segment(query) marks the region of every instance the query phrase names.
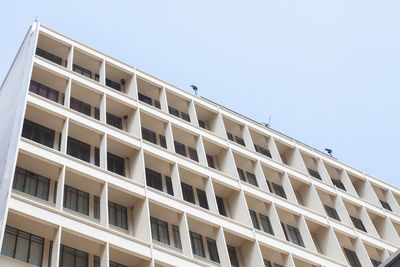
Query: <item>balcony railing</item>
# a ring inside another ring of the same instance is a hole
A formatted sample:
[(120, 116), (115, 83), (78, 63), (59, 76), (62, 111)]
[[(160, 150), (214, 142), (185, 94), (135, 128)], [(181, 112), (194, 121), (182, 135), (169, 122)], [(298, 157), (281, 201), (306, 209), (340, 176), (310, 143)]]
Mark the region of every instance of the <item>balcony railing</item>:
[(44, 50), (39, 48), (37, 48), (36, 51), (36, 55), (37, 55), (53, 62), (59, 65), (62, 65), (62, 58), (59, 57)]

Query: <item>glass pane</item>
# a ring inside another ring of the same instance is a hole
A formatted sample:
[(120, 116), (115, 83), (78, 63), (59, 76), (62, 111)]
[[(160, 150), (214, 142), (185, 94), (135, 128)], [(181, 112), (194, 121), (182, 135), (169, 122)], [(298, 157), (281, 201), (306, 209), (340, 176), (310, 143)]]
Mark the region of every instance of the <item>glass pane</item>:
[(21, 260), (22, 261), (27, 262), (28, 258), (29, 240), (29, 236), (31, 236), (27, 233), (19, 231), (18, 235), (17, 240), (15, 255), (15, 259)]
[(16, 238), (17, 230), (9, 227), (6, 227), (5, 233), (4, 236), (2, 249), (0, 253), (6, 256), (13, 257), (14, 255), (14, 250)]
[(34, 265), (41, 266), (42, 261), (43, 247), (43, 240), (44, 239), (33, 236), (32, 237), (32, 241), (30, 246), (29, 259), (29, 263), (33, 264)]

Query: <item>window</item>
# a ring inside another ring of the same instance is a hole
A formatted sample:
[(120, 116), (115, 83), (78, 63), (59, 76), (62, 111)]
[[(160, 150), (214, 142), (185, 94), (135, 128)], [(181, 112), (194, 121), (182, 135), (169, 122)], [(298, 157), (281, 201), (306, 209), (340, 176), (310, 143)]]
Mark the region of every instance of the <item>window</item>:
[(216, 196), (216, 200), (219, 212), (219, 214), (224, 215), (222, 216), (227, 216), (224, 204), (224, 202), (223, 198)]
[(189, 185), (185, 183), (181, 182), (182, 191), (184, 200), (192, 203), (195, 204), (195, 202), (193, 190), (192, 186)]
[(175, 148), (175, 152), (181, 155), (186, 157), (187, 156), (186, 152), (185, 145), (176, 141), (174, 141)]
[(70, 100), (70, 108), (86, 115), (91, 116), (91, 105), (88, 104), (75, 98), (71, 97)]
[(172, 225), (172, 231), (174, 242), (174, 246), (179, 249), (182, 249), (182, 247), (180, 235), (179, 227), (175, 225)]
[(110, 224), (127, 230), (128, 229), (127, 220), (127, 208), (123, 206), (110, 201), (109, 201), (108, 205), (109, 217), (109, 222)]
[(269, 260), (263, 259), (264, 263), (264, 266), (267, 267), (272, 267), (271, 262)]
[(94, 118), (98, 120), (100, 120), (100, 109), (96, 107), (94, 109)]
[(198, 162), (199, 161), (198, 157), (197, 150), (191, 147), (188, 147), (189, 155), (191, 159)]
[(254, 145), (255, 146), (255, 150), (260, 153), (264, 155), (270, 157), (268, 158), (272, 158), (272, 157), (269, 150), (260, 146)]
[(380, 202), (383, 208), (388, 209), (386, 210), (392, 211), (391, 207), (390, 206), (387, 202), (380, 200)]
[(245, 181), (246, 181), (244, 173), (242, 169), (238, 168), (237, 169), (240, 180)]
[(365, 232), (366, 232), (366, 230), (361, 220), (352, 216), (350, 216), (351, 219), (353, 223), (354, 227)]
[(304, 243), (301, 236), (299, 229), (291, 226), (289, 225), (287, 225), (288, 230), (292, 243), (299, 245), (303, 247), (305, 247)]
[(150, 217), (151, 224), (152, 238), (155, 240), (159, 241), (168, 245), (170, 245), (169, 235), (168, 230), (168, 223), (164, 221), (157, 219), (153, 217)]
[(71, 137), (68, 137), (67, 151), (67, 155), (68, 154), (79, 159), (86, 161), (86, 162), (90, 162), (90, 145), (80, 141)]
[(215, 166), (213, 156), (206, 154), (206, 157), (208, 166), (215, 169)]
[(315, 178), (320, 179), (318, 180), (322, 180), (320, 175), (319, 172), (309, 168), (308, 169), (309, 174)]
[(116, 173), (122, 176), (125, 176), (125, 164), (124, 159), (120, 157), (110, 153), (107, 153), (107, 169), (112, 172)]
[(89, 78), (92, 78), (92, 72), (86, 69), (75, 64), (73, 64), (73, 71), (74, 71)]
[(346, 190), (343, 184), (340, 180), (335, 179), (331, 179), (333, 184), (338, 188), (342, 189), (342, 190), (346, 191)]
[(219, 263), (220, 262), (217, 248), (216, 241), (210, 238), (206, 238), (207, 245), (210, 257), (210, 260), (214, 261)]
[(148, 168), (145, 169), (146, 175), (146, 181), (147, 185), (161, 191), (163, 191), (162, 182), (162, 178), (161, 174), (155, 171)]
[(227, 245), (228, 252), (231, 265), (231, 267), (239, 267), (239, 265), (236, 253), (236, 249), (234, 247)]
[(53, 148), (55, 131), (31, 121), (25, 119), (23, 128), (22, 132), (22, 136), (36, 142), (51, 148)]
[(374, 267), (378, 267), (381, 263), (381, 262), (374, 259), (370, 258), (371, 262)]
[(139, 100), (144, 102), (150, 105), (152, 105), (152, 100), (151, 98), (140, 93), (138, 93)]
[(196, 255), (203, 257), (205, 257), (205, 254), (203, 244), (202, 236), (199, 234), (190, 231), (190, 235), (192, 250), (193, 254)]
[(159, 109), (161, 109), (161, 106), (159, 101), (155, 100), (154, 101), (154, 106)]
[(42, 261), (44, 242), (44, 238), (22, 231), (14, 228), (7, 225), (5, 229), (4, 236), (3, 244), (1, 254), (33, 265), (40, 266), (42, 265)]
[(31, 80), (29, 91), (51, 100), (55, 102), (58, 102), (58, 98), (59, 92), (53, 89), (46, 86), (35, 81)]
[(47, 178), (19, 167), (16, 167), (13, 184), (13, 188), (17, 190), (39, 198), (48, 201), (50, 179)]
[(255, 175), (249, 172), (246, 172), (247, 178), (249, 183), (253, 185), (258, 187), (258, 185), (257, 180)]
[(172, 182), (171, 177), (167, 176), (165, 176), (165, 180), (166, 184), (167, 193), (171, 195), (174, 195)]
[(87, 267), (88, 265), (88, 253), (63, 245), (61, 245), (60, 248), (60, 262), (59, 267)]
[(165, 136), (161, 135), (159, 135), (160, 142), (160, 146), (166, 149), (167, 147), (166, 140)]
[(95, 155), (94, 162), (96, 166), (100, 166), (100, 153), (99, 148), (95, 147), (94, 151)]
[(143, 139), (155, 144), (157, 144), (156, 135), (156, 133), (150, 130), (143, 127), (141, 128), (142, 136)]
[(108, 124), (122, 130), (122, 118), (119, 117), (107, 112), (106, 117), (107, 124)]
[(200, 207), (207, 209), (209, 209), (209, 208), (207, 200), (206, 192), (200, 189), (196, 188), (198, 198)]
[(229, 140), (233, 141), (233, 135), (231, 133), (227, 132), (226, 133)]
[(327, 214), (329, 217), (334, 219), (340, 221), (340, 219), (335, 208), (330, 207), (326, 205), (324, 205), (325, 211), (326, 209)]
[(100, 218), (100, 197), (96, 196), (94, 196), (94, 218), (99, 220)]
[(281, 222), (281, 226), (285, 236), (285, 239), (288, 241), (290, 241), (285, 227), (284, 223)]
[(176, 109), (172, 107), (168, 106), (169, 113), (177, 117), (179, 117), (179, 111)]
[(39, 48), (37, 48), (36, 51), (36, 55), (37, 55), (53, 62), (59, 65), (62, 65), (62, 59), (59, 57), (46, 51)]
[(241, 144), (239, 145), (245, 146), (244, 140), (240, 137), (236, 136), (235, 135), (235, 139), (236, 143)]
[(206, 129), (205, 122), (204, 121), (199, 119), (198, 122), (199, 126), (202, 128)]
[(261, 214), (259, 214), (261, 224), (263, 228), (264, 232), (268, 233), (272, 235), (274, 235), (274, 233), (269, 217)]
[(108, 86), (119, 91), (121, 91), (121, 85), (118, 83), (113, 81), (106, 78), (106, 86)]
[(187, 121), (190, 122), (190, 116), (187, 114), (183, 112), (181, 112), (181, 117), (182, 119)]
[(362, 266), (355, 252), (349, 249), (345, 248), (343, 248), (345, 254), (350, 266), (353, 267), (362, 267)]
[(279, 196), (286, 199), (286, 195), (283, 187), (282, 186), (272, 182), (273, 190), (274, 188), (274, 193)]
[(64, 188), (64, 198), (63, 205), (64, 207), (75, 211), (86, 215), (89, 215), (89, 195), (88, 193), (72, 187), (65, 185)]
[(254, 228), (259, 230), (260, 229), (256, 213), (254, 211), (250, 210), (249, 211), (252, 222)]

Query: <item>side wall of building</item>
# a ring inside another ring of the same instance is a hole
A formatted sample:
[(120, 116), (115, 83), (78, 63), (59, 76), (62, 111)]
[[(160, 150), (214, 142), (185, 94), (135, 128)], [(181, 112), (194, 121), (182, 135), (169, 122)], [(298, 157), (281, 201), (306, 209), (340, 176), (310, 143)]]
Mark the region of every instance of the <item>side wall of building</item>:
[(0, 113), (2, 119), (0, 125), (0, 244), (2, 244), (2, 234), (3, 234), (6, 220), (7, 208), (6, 210), (8, 197), (11, 190), (12, 179), (16, 161), (18, 140), (22, 129), (26, 98), (32, 70), (34, 53), (36, 47), (38, 27), (37, 23), (33, 23), (29, 29), (12, 65), (0, 89)]

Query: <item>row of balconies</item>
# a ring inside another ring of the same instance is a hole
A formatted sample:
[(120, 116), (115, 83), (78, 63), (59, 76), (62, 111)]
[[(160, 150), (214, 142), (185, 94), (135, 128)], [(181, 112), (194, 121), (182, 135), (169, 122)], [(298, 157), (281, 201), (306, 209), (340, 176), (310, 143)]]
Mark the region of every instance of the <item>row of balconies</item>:
[[(254, 145), (255, 150), (260, 152), (260, 156), (255, 156), (246, 152), (250, 149), (241, 150), (240, 146), (234, 146), (233, 154), (225, 143), (207, 134), (202, 135), (184, 128), (179, 124), (170, 123), (162, 113), (158, 114), (150, 110), (143, 108), (139, 112), (137, 108), (121, 102), (107, 95), (97, 95), (93, 91), (74, 82), (70, 82), (69, 102), (62, 95), (66, 95), (42, 84), (50, 81), (54, 83), (57, 78), (40, 68), (34, 67), (30, 91), (55, 101), (81, 113), (106, 123), (127, 133), (136, 136), (141, 136), (145, 140), (177, 153), (222, 172), (232, 177), (237, 177), (262, 189), (282, 195), (286, 195), (289, 199), (302, 204), (302, 191), (307, 190), (309, 183), (297, 180), (281, 170), (269, 167), (268, 163), (277, 162), (289, 166), (289, 170), (298, 170), (303, 176), (306, 172), (313, 179), (320, 180), (324, 183), (360, 197), (373, 204), (384, 208), (388, 211), (400, 212), (400, 197), (391, 191), (372, 183), (366, 179), (339, 169), (328, 163), (296, 148), (288, 146), (282, 142), (255, 132), (248, 127), (243, 128), (251, 138), (247, 138), (247, 142), (261, 144), (261, 138), (266, 143), (262, 146)], [(90, 141), (94, 144), (93, 155), (100, 144), (103, 135), (93, 131), (90, 135), (96, 137)], [(229, 130), (235, 134), (228, 134), (225, 140), (235, 140), (240, 144), (246, 143), (235, 131)], [(233, 123), (223, 117), (219, 122), (221, 129), (233, 129)], [(85, 142), (78, 129), (72, 138)], [(123, 152), (119, 157), (124, 158)], [(82, 129), (84, 134), (87, 129)], [(35, 81), (40, 79), (42, 83)], [(98, 104), (92, 102), (97, 100)], [(77, 127), (73, 126), (72, 131)], [(290, 191), (296, 195), (291, 195)]]
[[(205, 136), (201, 136), (187, 131), (166, 121), (143, 109), (139, 112), (133, 107), (125, 106), (110, 97), (106, 97), (104, 108), (96, 108), (78, 99), (85, 95), (89, 98), (91, 92), (83, 87), (71, 84), (70, 108), (89, 116), (93, 114), (94, 118), (127, 132), (134, 135), (142, 135), (143, 139), (196, 161), (236, 178), (293, 201), (307, 207), (324, 213), (324, 201), (319, 202), (307, 201), (308, 198), (317, 196), (322, 194), (309, 183), (291, 176), (281, 170), (272, 168), (266, 163), (236, 152), (232, 152), (227, 146), (221, 146)], [(317, 160), (295, 148), (291, 152), (291, 162), (308, 169), (310, 176), (334, 185), (340, 189), (361, 196), (378, 206), (383, 206), (386, 210), (391, 211), (393, 206), (395, 211), (399, 211), (399, 199), (389, 190), (384, 191), (383, 189), (349, 174), (342, 169), (340, 177), (337, 169), (330, 165), (324, 164), (322, 160)], [(68, 125), (67, 153), (95, 164), (99, 166), (101, 162), (99, 150), (104, 135), (85, 129), (75, 122)], [(116, 170), (116, 163), (119, 167), (117, 173), (127, 177), (133, 178), (130, 171), (124, 172), (131, 169), (133, 162), (131, 155), (137, 155), (136, 151), (113, 139), (108, 139), (107, 144), (107, 155), (104, 159), (103, 168), (107, 164), (109, 170)], [(42, 90), (42, 85), (32, 81), (30, 87), (31, 91), (42, 96), (46, 96), (50, 90)], [(42, 118), (48, 115), (38, 115), (43, 111), (28, 107), (27, 116), (28, 121), (35, 117)], [(67, 127), (61, 119), (54, 118), (60, 122), (53, 124), (53, 128), (60, 133)], [(61, 147), (61, 137), (54, 134), (53, 146)], [(276, 144), (270, 136), (269, 142), (274, 147), (284, 146), (281, 142)], [(71, 151), (72, 143), (80, 147), (77, 152)], [(39, 75), (40, 69), (35, 67), (32, 78)], [(268, 158), (268, 154), (259, 147), (256, 147)], [(107, 114), (100, 120), (100, 114)], [(141, 131), (136, 130), (141, 126)], [(57, 95), (55, 92), (49, 95)], [(282, 155), (288, 155), (287, 151)], [(62, 126), (57, 129), (56, 125)], [(282, 157), (286, 162), (286, 157)], [(75, 90), (79, 95), (75, 94)]]
[[(226, 216), (241, 225), (253, 226), (255, 233), (272, 235), (283, 242), (287, 241), (333, 259), (338, 259), (337, 251), (340, 247), (356, 251), (356, 247), (362, 241), (352, 235), (347, 235), (326, 225), (321, 225), (308, 218), (287, 209), (286, 205), (281, 206), (272, 202), (261, 201), (253, 195), (234, 189), (211, 178), (205, 178), (191, 171), (144, 153), (145, 179), (148, 186), (190, 203), (190, 207), (209, 210), (218, 216)], [(143, 215), (135, 215), (135, 208), (142, 211), (146, 205), (144, 201), (130, 192), (97, 182), (75, 169), (64, 169), (59, 166), (37, 158), (40, 154), (33, 157), (26, 153), (20, 153), (13, 185), (14, 190), (43, 199), (48, 206), (53, 206), (101, 225), (105, 225), (124, 234), (146, 240), (142, 233)], [(196, 255), (210, 259), (214, 259), (205, 248), (193, 251), (194, 244), (188, 245), (192, 240), (177, 245), (174, 236), (173, 228), (185, 226), (187, 231), (179, 235), (193, 236), (200, 235), (204, 244), (211, 247), (213, 242), (219, 243), (213, 239), (217, 230), (212, 220), (206, 222), (196, 217), (183, 219), (181, 213), (173, 210), (166, 211), (166, 206), (150, 202), (149, 207), (149, 216), (162, 221), (159, 223), (168, 225), (168, 240), (162, 239), (164, 243), (177, 247), (182, 246), (183, 255)], [(336, 196), (332, 203), (322, 197), (328, 217), (345, 221), (347, 225), (351, 224), (350, 216), (354, 216), (353, 225), (363, 231), (367, 228), (363, 226), (367, 220), (368, 230), (380, 232), (376, 236), (398, 244), (398, 231), (400, 227), (387, 218), (374, 218), (371, 225), (370, 213), (364, 208), (354, 215), (354, 205), (343, 201), (340, 196)], [(376, 261), (382, 261), (388, 256), (388, 251), (364, 244), (364, 250), (355, 254), (365, 260), (366, 255)], [(243, 250), (249, 245), (243, 238), (234, 248)], [(274, 260), (278, 264), (286, 264), (290, 257), (282, 255), (280, 261)], [(241, 239), (239, 234), (224, 242), (229, 245), (231, 240)], [(345, 254), (338, 253), (341, 257), (339, 261), (346, 262)], [(204, 232), (198, 230), (208, 228), (215, 232)], [(228, 232), (224, 233), (225, 239), (233, 233)], [(251, 259), (238, 259), (239, 262), (247, 262)], [(272, 261), (270, 257), (263, 254), (263, 258)], [(310, 199), (314, 203), (319, 199)], [(162, 237), (155, 237), (159, 242)], [(316, 195), (308, 195), (309, 199)], [(358, 219), (359, 214), (364, 221)], [(186, 220), (187, 228), (182, 220)], [(378, 230), (370, 230), (377, 226)], [(135, 165), (139, 165), (137, 159)]]

